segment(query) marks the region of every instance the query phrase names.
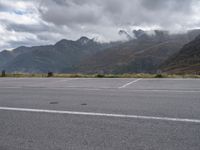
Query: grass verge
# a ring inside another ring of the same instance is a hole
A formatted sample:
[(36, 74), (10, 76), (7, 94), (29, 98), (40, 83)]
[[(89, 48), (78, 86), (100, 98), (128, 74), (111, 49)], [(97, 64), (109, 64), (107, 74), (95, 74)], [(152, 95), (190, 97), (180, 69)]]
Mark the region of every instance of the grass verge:
[[(144, 73), (138, 74), (134, 74), (135, 73), (131, 74), (54, 74), (50, 77), (53, 78), (200, 78), (200, 75), (190, 74), (184, 74), (180, 75), (176, 74), (142, 74)], [(6, 74), (4, 77), (5, 78), (6, 77), (23, 78), (27, 77), (36, 78), (45, 78), (49, 76), (46, 74), (29, 74), (19, 73), (15, 73), (13, 74)], [(3, 77), (0, 74), (0, 77), (4, 78)]]

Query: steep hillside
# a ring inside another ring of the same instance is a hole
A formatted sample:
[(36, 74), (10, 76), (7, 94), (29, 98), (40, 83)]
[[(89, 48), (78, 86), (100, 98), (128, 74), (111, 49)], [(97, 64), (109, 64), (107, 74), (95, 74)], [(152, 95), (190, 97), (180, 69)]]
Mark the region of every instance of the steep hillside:
[(12, 51), (4, 50), (1, 52), (0, 53), (0, 66), (3, 66), (4, 65), (19, 55), (25, 52), (26, 52), (26, 50), (27, 48), (23, 46), (18, 48), (17, 48)]
[(183, 45), (194, 39), (194, 38), (199, 30), (196, 32), (190, 31), (185, 34), (175, 34), (171, 35), (164, 31), (155, 31), (155, 35), (149, 35), (144, 32), (146, 31), (138, 30), (133, 32), (137, 38), (130, 41), (122, 44), (116, 47), (113, 47), (97, 53), (97, 54), (83, 61), (80, 66), (77, 67), (77, 70), (81, 72), (92, 73), (127, 73), (134, 72), (138, 73), (143, 72), (148, 72), (152, 73), (156, 72), (159, 66), (171, 56), (179, 51)]
[(195, 73), (200, 74), (200, 34), (199, 36), (195, 38), (196, 39), (192, 41), (187, 44), (181, 49), (179, 53), (176, 54), (167, 60), (161, 67), (163, 71), (170, 73)]
[[(8, 72), (38, 72), (36, 73), (52, 71), (55, 72), (69, 72), (73, 70), (73, 66), (77, 64), (83, 59), (94, 54), (99, 51), (100, 51), (105, 48), (109, 47), (109, 45), (107, 44), (102, 44), (98, 43), (93, 40), (86, 37), (81, 37), (80, 39), (76, 41), (66, 40), (65, 39), (58, 42), (54, 45), (41, 46), (27, 47), (21, 47), (16, 49), (11, 52), (8, 52), (8, 57), (3, 61), (2, 62), (1, 69), (5, 69)], [(20, 51), (18, 50), (24, 51), (21, 53), (16, 55), (16, 51)], [(6, 53), (5, 52), (2, 52), (1, 54), (3, 58), (3, 53)]]
[[(49, 71), (60, 73), (70, 73), (74, 72), (79, 73), (134, 73), (132, 72), (141, 73), (153, 73), (160, 69), (159, 66), (165, 62), (168, 58), (179, 52), (180, 49), (187, 43), (193, 40), (197, 34), (200, 34), (200, 30), (193, 30), (186, 33), (180, 34), (170, 34), (166, 31), (162, 31), (156, 30), (151, 32), (147, 32), (142, 30), (134, 30), (132, 35), (127, 34), (122, 31), (119, 33), (128, 36), (129, 41), (125, 42), (104, 43), (100, 43), (86, 37), (82, 37), (76, 41), (68, 40), (64, 39), (60, 41), (53, 45), (38, 46), (30, 47), (21, 47), (17, 48), (12, 51), (4, 51), (0, 52), (0, 70), (5, 70), (8, 72), (17, 72), (40, 73), (45, 73)], [(198, 59), (196, 55), (194, 60)]]

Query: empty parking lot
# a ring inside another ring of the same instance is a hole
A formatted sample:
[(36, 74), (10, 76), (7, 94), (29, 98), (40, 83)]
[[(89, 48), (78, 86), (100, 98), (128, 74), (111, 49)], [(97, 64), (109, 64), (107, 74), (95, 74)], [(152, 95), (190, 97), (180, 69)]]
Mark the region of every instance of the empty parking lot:
[(114, 79), (66, 78), (0, 78), (0, 149), (10, 150), (17, 149), (15, 150), (58, 149), (100, 149), (129, 149), (140, 150), (147, 149), (186, 150), (190, 149), (195, 150), (200, 150), (200, 79)]

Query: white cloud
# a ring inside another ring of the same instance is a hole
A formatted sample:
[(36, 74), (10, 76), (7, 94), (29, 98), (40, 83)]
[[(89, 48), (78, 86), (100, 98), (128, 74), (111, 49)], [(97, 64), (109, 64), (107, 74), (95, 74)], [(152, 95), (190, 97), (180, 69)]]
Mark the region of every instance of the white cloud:
[(95, 38), (101, 41), (105, 41), (122, 40), (122, 37), (118, 33), (119, 29), (124, 29), (130, 33), (131, 33), (133, 29), (146, 29), (144, 30), (159, 29), (169, 30), (172, 32), (182, 32), (188, 29), (199, 28), (200, 26), (200, 4), (199, 0), (122, 0), (49, 0), (0, 0), (0, 35), (1, 33), (0, 42), (0, 50), (8, 48), (13, 48), (22, 45), (29, 45), (52, 44), (61, 39), (62, 38), (73, 39), (73, 40), (77, 39), (81, 36), (87, 36), (91, 38)]

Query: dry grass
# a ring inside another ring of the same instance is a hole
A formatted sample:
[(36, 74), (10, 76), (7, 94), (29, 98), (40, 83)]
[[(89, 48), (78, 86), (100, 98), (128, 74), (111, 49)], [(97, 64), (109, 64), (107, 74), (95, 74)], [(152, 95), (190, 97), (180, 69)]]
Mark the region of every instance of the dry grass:
[[(144, 73), (138, 74), (134, 74), (135, 73), (131, 74), (53, 74), (52, 78), (200, 78), (200, 75), (190, 74), (176, 75), (178, 74), (142, 74)], [(6, 77), (12, 77), (19, 78), (30, 77), (35, 78), (33, 77), (46, 78), (47, 76), (47, 74), (30, 74), (20, 73), (17, 73), (13, 74), (6, 74), (5, 78)], [(2, 77), (1, 75), (0, 77)]]

